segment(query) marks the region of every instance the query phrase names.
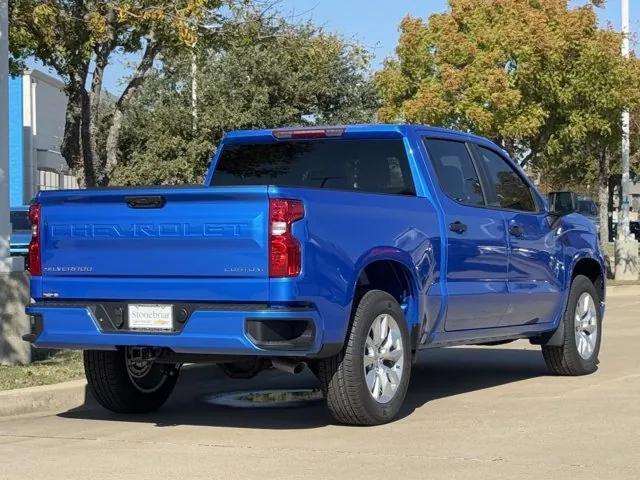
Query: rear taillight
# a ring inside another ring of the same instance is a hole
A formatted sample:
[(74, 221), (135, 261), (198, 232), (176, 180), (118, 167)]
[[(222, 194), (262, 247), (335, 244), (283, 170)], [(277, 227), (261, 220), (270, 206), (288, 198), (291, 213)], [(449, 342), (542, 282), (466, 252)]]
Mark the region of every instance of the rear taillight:
[(269, 277), (274, 278), (294, 277), (300, 274), (301, 268), (301, 247), (299, 241), (293, 236), (291, 227), (294, 222), (304, 217), (304, 207), (302, 201), (287, 199), (270, 199), (270, 214), (269, 231), (270, 235), (269, 252)]
[(28, 248), (28, 253), (26, 267), (32, 276), (40, 276), (42, 272), (40, 232), (41, 220), (41, 204), (35, 203), (30, 206), (28, 214), (32, 230), (32, 236)]

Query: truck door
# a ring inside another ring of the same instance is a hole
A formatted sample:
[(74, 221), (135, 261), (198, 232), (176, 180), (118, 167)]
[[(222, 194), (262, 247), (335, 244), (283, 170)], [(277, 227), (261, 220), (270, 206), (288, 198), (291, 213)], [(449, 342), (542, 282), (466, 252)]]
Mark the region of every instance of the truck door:
[(547, 216), (541, 201), (536, 201), (536, 195), (521, 173), (505, 158), (499, 152), (475, 144), (476, 159), (485, 183), (484, 188), (489, 206), (503, 209), (507, 224), (509, 257), (509, 268), (508, 281), (510, 304), (508, 311), (500, 326), (533, 324), (553, 321), (559, 309), (562, 297), (560, 279), (562, 275), (560, 260), (561, 247), (547, 220)]
[(502, 211), (485, 208), (485, 199), (479, 175), (473, 161), (469, 147), (465, 142), (439, 138), (423, 138), (440, 191), (439, 196), (444, 213), (447, 231), (447, 247), (446, 278), (448, 299), (445, 327), (447, 331), (488, 328), (499, 325), (509, 306), (507, 283), (508, 261), (505, 218)]

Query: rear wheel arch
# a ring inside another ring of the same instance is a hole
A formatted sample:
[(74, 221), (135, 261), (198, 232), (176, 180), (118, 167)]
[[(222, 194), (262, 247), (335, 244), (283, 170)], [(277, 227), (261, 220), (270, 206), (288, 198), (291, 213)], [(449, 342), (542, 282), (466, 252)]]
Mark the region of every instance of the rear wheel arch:
[[(380, 290), (388, 293), (394, 297), (403, 310), (408, 327), (413, 337), (417, 337), (421, 321), (420, 315), (421, 309), (418, 282), (416, 275), (406, 263), (398, 258), (381, 257), (371, 259), (360, 268), (352, 289), (352, 304), (349, 322), (345, 335), (345, 339), (351, 324), (352, 318), (359, 301), (366, 292), (372, 290)], [(417, 341), (417, 338), (412, 338), (413, 342)]]
[[(397, 250), (398, 256), (364, 256), (365, 261), (357, 262), (356, 275), (347, 294), (351, 305), (348, 311), (348, 317), (345, 321), (342, 335), (338, 343), (332, 345), (331, 352), (335, 353), (333, 347), (342, 350), (346, 345), (352, 326), (355, 313), (362, 298), (368, 291), (377, 290), (390, 294), (400, 305), (408, 328), (412, 346), (412, 351), (416, 349), (419, 341), (421, 322), (421, 312), (419, 283), (415, 274), (402, 256), (407, 254)], [(309, 363), (311, 368), (317, 376), (317, 361)], [(323, 354), (320, 358), (326, 358), (327, 354)]]

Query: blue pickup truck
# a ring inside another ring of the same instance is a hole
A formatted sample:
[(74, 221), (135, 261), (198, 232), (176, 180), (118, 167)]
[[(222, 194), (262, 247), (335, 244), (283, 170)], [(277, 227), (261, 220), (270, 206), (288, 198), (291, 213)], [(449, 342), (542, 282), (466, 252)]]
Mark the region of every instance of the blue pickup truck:
[(172, 392), (182, 363), (216, 362), (232, 377), (254, 375), (266, 367), (297, 373), (308, 366), (318, 377), (330, 411), (340, 423), (370, 425), (388, 422), (397, 415), (405, 398), (416, 350), (469, 344), (496, 345), (525, 338), (540, 346), (550, 372), (560, 375), (584, 375), (597, 370), (605, 295), (605, 270), (593, 223), (573, 211), (551, 211), (543, 197), (501, 148), (479, 136), (431, 127), (392, 125), (241, 131), (228, 134), (217, 151), (202, 187), (42, 191), (29, 210), (34, 229), (28, 256), (33, 303), (27, 308), (32, 331), (24, 337), (37, 347), (83, 349), (87, 379), (94, 396), (106, 408), (120, 413), (145, 412), (159, 408)]

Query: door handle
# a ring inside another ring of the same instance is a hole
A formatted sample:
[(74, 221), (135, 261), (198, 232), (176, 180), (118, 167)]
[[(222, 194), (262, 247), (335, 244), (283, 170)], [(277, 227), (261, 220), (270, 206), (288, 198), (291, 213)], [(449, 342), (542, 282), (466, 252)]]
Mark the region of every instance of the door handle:
[(455, 221), (457, 222), (452, 223), (449, 225), (449, 229), (453, 232), (460, 234), (466, 233), (467, 229), (467, 225), (459, 221)]
[(522, 227), (518, 225), (514, 225), (509, 229), (510, 234), (516, 237), (521, 237), (523, 236), (525, 232), (523, 228)]
[(160, 196), (125, 196), (125, 201), (130, 208), (143, 209), (156, 209), (164, 207), (166, 201), (164, 197)]

